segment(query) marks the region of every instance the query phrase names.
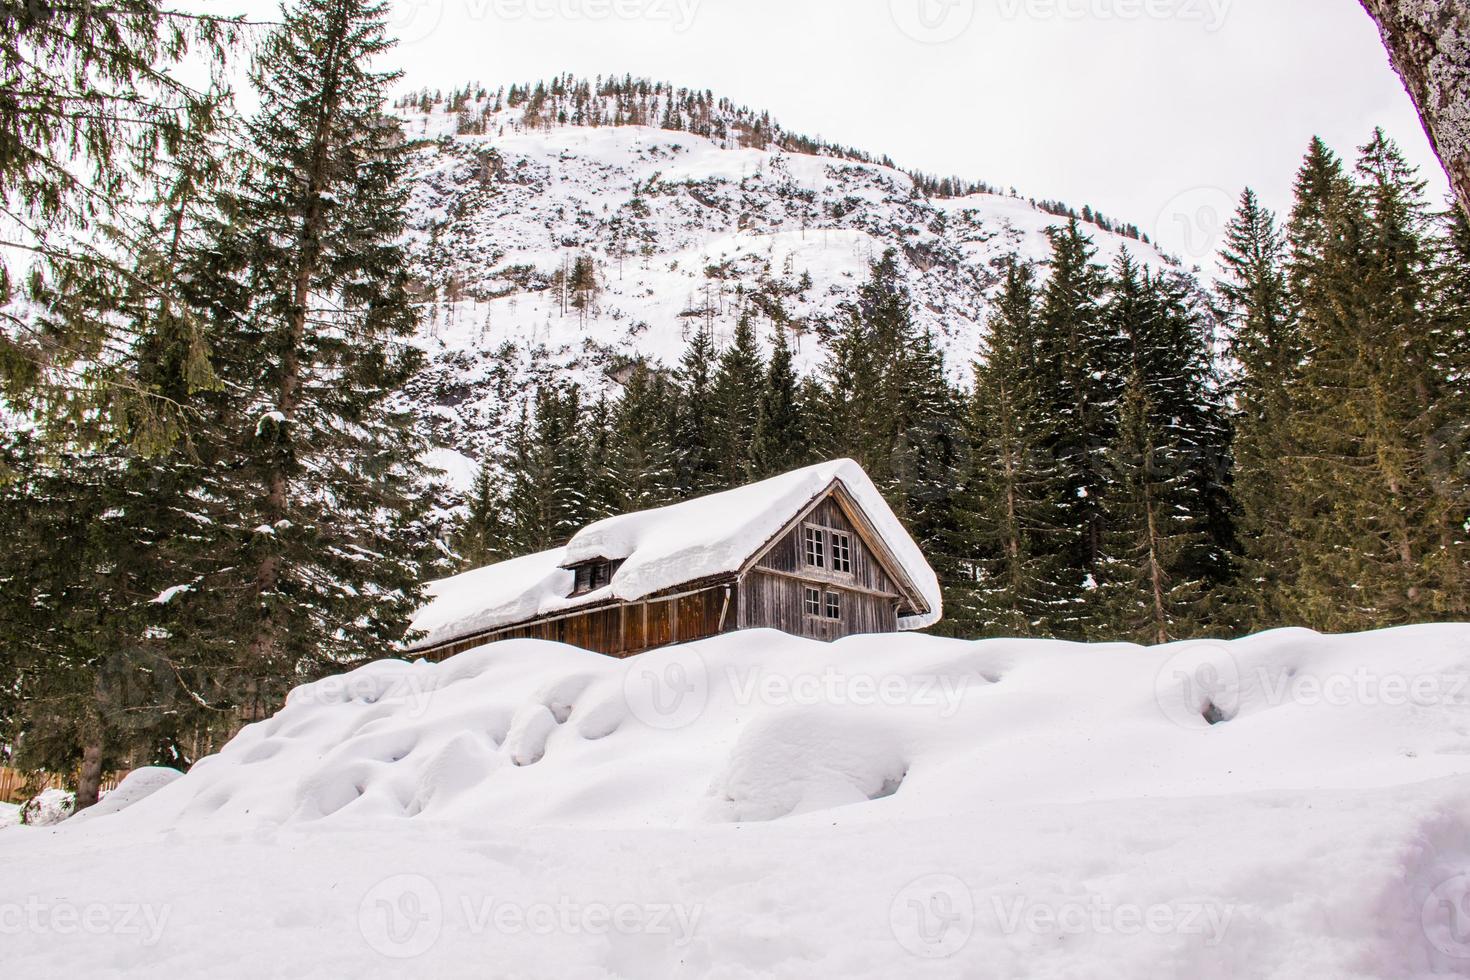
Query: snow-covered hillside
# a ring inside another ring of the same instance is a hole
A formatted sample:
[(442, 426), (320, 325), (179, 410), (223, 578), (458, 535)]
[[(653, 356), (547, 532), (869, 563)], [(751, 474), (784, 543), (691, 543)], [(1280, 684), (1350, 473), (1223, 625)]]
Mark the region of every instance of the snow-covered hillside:
[[(412, 207), (415, 271), (434, 307), (423, 340), (433, 367), (414, 392), (442, 448), (477, 457), (495, 438), (531, 379), (568, 376), (596, 393), (633, 356), (674, 365), (695, 328), (708, 325), (723, 344), (742, 314), (751, 314), (767, 343), (775, 328), (789, 331), (799, 371), (814, 371), (825, 357), (822, 339), (867, 277), (870, 262), (895, 248), (920, 321), (938, 336), (956, 380), (968, 375), (998, 279), (995, 263), (1012, 252), (1040, 260), (1048, 254), (1046, 229), (1064, 220), (1019, 199), (991, 194), (929, 199), (907, 173), (879, 164), (749, 145), (750, 140), (631, 125), (528, 124), (522, 108), (494, 108), (490, 96), (450, 113), (447, 103), (403, 109), (408, 135), (425, 142), (414, 158)], [(1169, 263), (1149, 245), (1090, 225), (1100, 261), (1109, 262), (1124, 246), (1151, 268)], [(578, 258), (590, 261), (597, 285), (579, 305), (568, 280)], [(475, 134), (456, 135), (473, 118)]]
[[(1470, 975), (1470, 626), (1440, 626), (1329, 639), (1303, 630), (1156, 648), (876, 635), (825, 645), (769, 632), (747, 632), (621, 661), (531, 640), (499, 644), (439, 664), (387, 662), (296, 690), (278, 716), (247, 729), (218, 756), (127, 809), (52, 829), (13, 828), (0, 835), (0, 904), (7, 970), (17, 975), (137, 973), (324, 976), (788, 977), (1391, 978)], [(96, 929), (58, 926), (94, 907)]]

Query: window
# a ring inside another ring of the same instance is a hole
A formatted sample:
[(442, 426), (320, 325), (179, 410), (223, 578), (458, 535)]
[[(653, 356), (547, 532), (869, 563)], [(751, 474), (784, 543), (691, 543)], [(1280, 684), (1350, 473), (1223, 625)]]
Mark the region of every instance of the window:
[(811, 588), (805, 588), (804, 592), (805, 596), (804, 607), (806, 614), (812, 616), (822, 616), (822, 596), (819, 590)]
[(826, 550), (825, 531), (821, 528), (808, 525), (804, 527), (804, 549), (805, 561), (808, 566), (819, 568), (826, 568)]
[(835, 592), (827, 592), (825, 598), (825, 608), (826, 618), (836, 620), (841, 618), (841, 598), (839, 594)]
[(622, 564), (622, 560), (613, 562), (596, 562), (579, 565), (575, 569), (574, 596), (599, 590), (608, 586), (617, 570)]
[(851, 546), (851, 540), (849, 535), (843, 532), (831, 531), (830, 536), (831, 560), (832, 571), (849, 575), (852, 571)]
[(593, 592), (610, 584), (612, 573), (612, 563), (599, 563), (592, 566), (590, 578), (590, 588)]

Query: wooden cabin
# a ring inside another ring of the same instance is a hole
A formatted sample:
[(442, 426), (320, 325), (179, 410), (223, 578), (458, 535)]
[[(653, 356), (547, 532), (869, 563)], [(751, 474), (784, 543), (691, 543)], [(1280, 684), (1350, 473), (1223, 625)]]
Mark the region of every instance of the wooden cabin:
[(430, 585), (431, 602), (414, 620), (410, 654), (436, 660), (497, 641), (524, 638), (555, 641), (618, 657), (743, 629), (770, 628), (820, 640), (928, 627), (941, 618), (938, 582), (919, 549), (860, 467), (852, 460), (838, 460), (733, 490), (649, 511), (615, 517), (587, 527), (562, 548), (501, 563)]

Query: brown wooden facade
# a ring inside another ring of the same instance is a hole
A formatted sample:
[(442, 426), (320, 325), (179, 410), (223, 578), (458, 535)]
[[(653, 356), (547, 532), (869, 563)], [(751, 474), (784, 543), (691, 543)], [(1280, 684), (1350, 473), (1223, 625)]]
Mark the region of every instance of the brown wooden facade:
[[(618, 658), (656, 648), (703, 639), (739, 629), (773, 628), (795, 635), (829, 641), (856, 634), (896, 632), (900, 617), (928, 611), (918, 589), (902, 575), (901, 567), (840, 483), (833, 484), (755, 554), (738, 573), (699, 581), (632, 602), (612, 600), (487, 631), (419, 652), (425, 658), (439, 660), (497, 641), (526, 638), (561, 642)], [(821, 540), (820, 563), (814, 563), (814, 544)]]

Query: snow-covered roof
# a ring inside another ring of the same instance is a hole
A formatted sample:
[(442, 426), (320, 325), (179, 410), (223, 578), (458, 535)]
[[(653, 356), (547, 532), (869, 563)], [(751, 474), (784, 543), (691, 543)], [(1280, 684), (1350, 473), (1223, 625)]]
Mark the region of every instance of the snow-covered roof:
[[(507, 626), (614, 600), (633, 601), (691, 582), (738, 572), (762, 551), (797, 515), (839, 483), (863, 514), (928, 609), (900, 620), (901, 629), (922, 629), (940, 620), (941, 598), (937, 578), (917, 546), (862, 468), (849, 458), (800, 469), (759, 483), (660, 508), (606, 519), (584, 528), (564, 547), (495, 564), (430, 584), (431, 602), (415, 616), (411, 629), (424, 635), (412, 648), (424, 649)], [(623, 561), (607, 587), (573, 597), (574, 576), (568, 567), (594, 560)]]

